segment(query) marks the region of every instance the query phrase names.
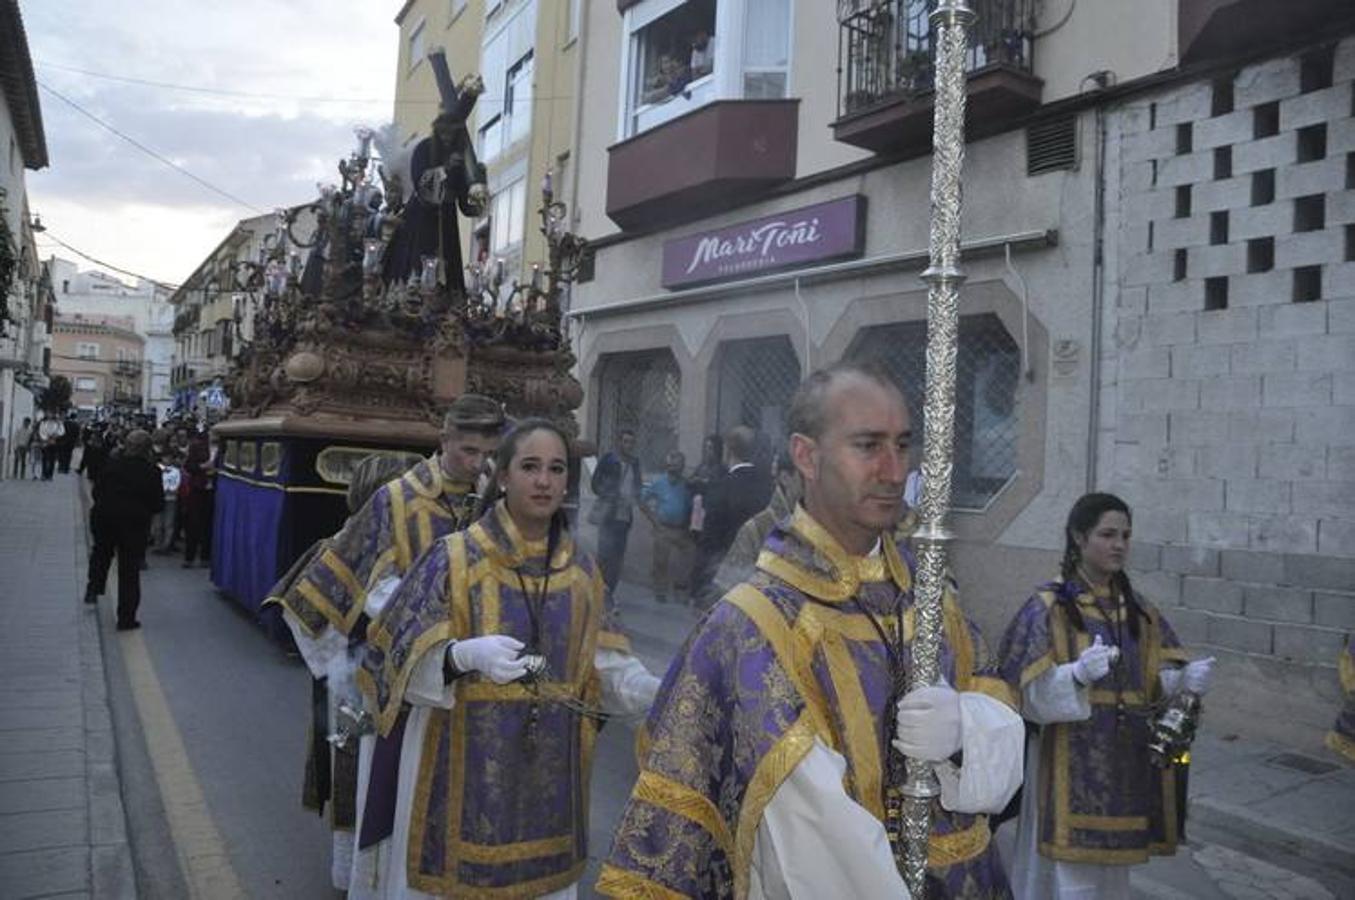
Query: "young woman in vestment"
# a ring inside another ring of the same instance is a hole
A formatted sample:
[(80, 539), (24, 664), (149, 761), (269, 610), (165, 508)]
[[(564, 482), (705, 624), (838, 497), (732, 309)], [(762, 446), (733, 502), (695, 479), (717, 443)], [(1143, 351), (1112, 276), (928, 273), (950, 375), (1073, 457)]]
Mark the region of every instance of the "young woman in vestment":
[(403, 703), (411, 708), (403, 733), (389, 862), (372, 874), (375, 883), (354, 883), (349, 890), (363, 897), (483, 896), (573, 898), (587, 859), (588, 788), (593, 746), (603, 715), (645, 713), (659, 683), (628, 651), (624, 638), (606, 629), (603, 580), (595, 562), (574, 544), (561, 509), (568, 479), (566, 435), (546, 419), (520, 422), (500, 443), (495, 480), (501, 496), (475, 525), (437, 541), (413, 566), (368, 632), (368, 652), (358, 677), (383, 733), (391, 732)]
[(1190, 662), (1163, 614), (1134, 591), (1125, 568), (1131, 537), (1131, 513), (1124, 501), (1110, 494), (1094, 493), (1081, 497), (1070, 511), (1065, 530), (1065, 550), (1059, 579), (1040, 586), (1007, 628), (999, 653), (1002, 674), (1020, 696), (1023, 716), (1040, 728), (1027, 747), (1025, 784), (1010, 880), (1017, 899), (1129, 900), (1129, 866), (1147, 861), (1151, 854), (1174, 854), (1177, 842), (1177, 771), (1153, 765), (1148, 749), (1154, 719), (1163, 701), (1179, 690), (1206, 691), (1213, 658)]

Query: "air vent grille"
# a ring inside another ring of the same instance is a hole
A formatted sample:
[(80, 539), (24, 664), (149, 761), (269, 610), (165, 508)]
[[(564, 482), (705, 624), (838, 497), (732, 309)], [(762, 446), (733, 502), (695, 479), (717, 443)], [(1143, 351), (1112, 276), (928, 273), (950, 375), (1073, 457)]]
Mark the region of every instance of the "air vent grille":
[(1067, 116), (1061, 118), (1043, 121), (1028, 127), (1026, 133), (1027, 157), (1027, 175), (1033, 176), (1049, 172), (1077, 168), (1077, 139), (1076, 116)]

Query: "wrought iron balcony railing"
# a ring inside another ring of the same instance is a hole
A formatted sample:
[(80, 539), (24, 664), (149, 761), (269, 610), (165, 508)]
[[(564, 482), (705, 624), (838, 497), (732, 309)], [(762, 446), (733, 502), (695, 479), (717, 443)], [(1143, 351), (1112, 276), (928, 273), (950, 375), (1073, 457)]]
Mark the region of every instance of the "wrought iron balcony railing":
[[(932, 91), (935, 53), (934, 38), (928, 17), (937, 0), (842, 0), (838, 3), (840, 30), (839, 53), (839, 117), (847, 117), (889, 102), (908, 98)], [(971, 75), (988, 69), (1001, 68), (1031, 73), (1037, 0), (970, 0), (969, 5), (977, 14), (966, 59), (966, 69)]]

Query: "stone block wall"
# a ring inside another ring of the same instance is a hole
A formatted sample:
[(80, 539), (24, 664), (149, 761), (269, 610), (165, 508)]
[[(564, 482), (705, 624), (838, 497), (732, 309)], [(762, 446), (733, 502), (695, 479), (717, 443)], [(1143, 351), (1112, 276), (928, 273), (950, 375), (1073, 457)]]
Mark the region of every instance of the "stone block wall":
[(1103, 415), (1101, 484), (1123, 496), (1136, 511), (1133, 571), (1141, 590), (1166, 609), (1185, 642), (1308, 664), (1333, 666), (1344, 636), (1355, 629), (1355, 37), (1245, 67), (1223, 82), (1206, 80), (1136, 97), (1112, 112), (1107, 241), (1112, 242), (1100, 379)]

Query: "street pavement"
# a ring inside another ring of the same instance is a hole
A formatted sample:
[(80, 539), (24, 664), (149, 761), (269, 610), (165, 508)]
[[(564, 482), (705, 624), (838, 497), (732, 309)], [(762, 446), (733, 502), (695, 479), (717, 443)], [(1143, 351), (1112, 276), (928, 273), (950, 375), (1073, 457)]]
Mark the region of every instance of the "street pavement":
[[(183, 569), (177, 558), (151, 555), (143, 580), (142, 631), (118, 634), (112, 630), (114, 579), (96, 614), (80, 603), (86, 552), (76, 476), (61, 476), (49, 483), (0, 481), (0, 611), (9, 623), (0, 644), (0, 886), (2, 897), (182, 897), (335, 898), (329, 883), (329, 834), (323, 822), (298, 804), (310, 693), (306, 670), (235, 604), (212, 589), (205, 568)], [(1194, 750), (1189, 844), (1174, 858), (1156, 860), (1133, 871), (1135, 896), (1159, 898), (1355, 898), (1355, 772), (1332, 757), (1205, 731)], [(633, 723), (612, 722), (599, 740), (593, 780), (591, 864), (582, 892), (586, 897), (635, 774)], [(659, 673), (699, 616), (683, 606), (654, 604), (639, 585), (623, 583), (619, 596), (624, 622), (639, 657)], [(998, 835), (999, 847), (1010, 842), (1010, 826)]]

